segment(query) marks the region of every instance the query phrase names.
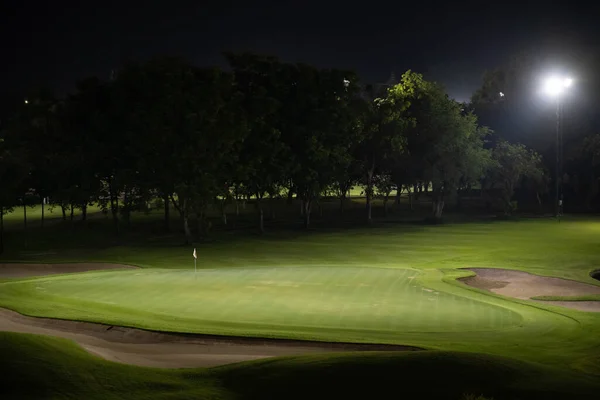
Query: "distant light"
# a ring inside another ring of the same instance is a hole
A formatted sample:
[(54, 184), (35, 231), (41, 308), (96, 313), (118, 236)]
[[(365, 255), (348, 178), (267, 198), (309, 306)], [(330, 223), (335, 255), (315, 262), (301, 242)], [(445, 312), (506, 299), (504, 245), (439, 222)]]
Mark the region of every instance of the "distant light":
[(499, 96), (502, 97), (506, 96), (505, 95), (503, 92), (499, 92)]
[(27, 104), (28, 104), (28, 100), (24, 100), (24, 103)]
[(554, 76), (547, 79), (544, 86), (544, 89), (547, 94), (553, 97), (559, 96), (561, 94), (565, 91), (565, 89), (571, 86), (573, 82), (572, 78), (563, 78)]
[(345, 79), (343, 81), (345, 87), (348, 87), (350, 82), (349, 80)]

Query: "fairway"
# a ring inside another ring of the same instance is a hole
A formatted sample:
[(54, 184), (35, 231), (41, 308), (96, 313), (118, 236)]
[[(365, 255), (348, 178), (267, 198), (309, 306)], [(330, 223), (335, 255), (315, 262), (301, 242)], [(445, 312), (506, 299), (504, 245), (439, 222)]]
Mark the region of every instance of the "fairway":
[[(522, 319), (518, 314), (508, 309), (422, 286), (419, 282), (422, 271), (400, 269), (343, 267), (312, 267), (209, 269), (196, 272), (183, 270), (146, 270), (109, 272), (42, 278), (4, 285), (0, 301), (17, 296), (37, 305), (50, 304), (56, 315), (77, 319), (88, 319), (96, 313), (101, 314), (104, 320), (117, 321), (127, 316), (129, 325), (140, 326), (165, 327), (169, 329), (210, 333), (236, 324), (240, 330), (245, 325), (277, 326), (281, 329), (296, 327), (333, 328), (401, 332), (452, 332), (501, 329), (513, 326)], [(23, 309), (23, 301), (18, 309)]]

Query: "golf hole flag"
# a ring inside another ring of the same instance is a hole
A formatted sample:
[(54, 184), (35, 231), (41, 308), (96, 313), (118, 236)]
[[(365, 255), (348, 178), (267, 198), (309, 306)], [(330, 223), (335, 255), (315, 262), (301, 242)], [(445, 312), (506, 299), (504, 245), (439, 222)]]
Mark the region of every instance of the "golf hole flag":
[(197, 269), (196, 264), (197, 260), (197, 256), (196, 249), (195, 247), (193, 251), (194, 263), (194, 270), (196, 274)]

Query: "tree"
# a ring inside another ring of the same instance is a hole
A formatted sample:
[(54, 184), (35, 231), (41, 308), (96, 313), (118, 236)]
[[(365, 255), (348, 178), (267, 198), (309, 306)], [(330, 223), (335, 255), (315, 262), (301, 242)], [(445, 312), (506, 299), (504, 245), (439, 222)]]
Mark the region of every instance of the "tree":
[(501, 197), (504, 207), (504, 211), (505, 215), (510, 215), (516, 208), (512, 201), (515, 189), (525, 176), (535, 181), (542, 180), (544, 175), (542, 164), (541, 156), (534, 151), (527, 149), (523, 144), (512, 144), (506, 141), (499, 141), (492, 151), (492, 158), (494, 162), (490, 171), (490, 176), (494, 186), (500, 189)]
[(380, 172), (374, 176), (373, 181), (374, 186), (375, 190), (375, 195), (383, 199), (384, 215), (387, 216), (388, 212), (388, 205), (389, 197), (391, 193), (396, 187), (392, 179), (391, 173)]
[(255, 196), (259, 231), (264, 233), (264, 221), (263, 198), (268, 194), (273, 197), (286, 176), (290, 158), (289, 153), (290, 149), (281, 139), (281, 108), (283, 104), (287, 85), (293, 84), (286, 75), (286, 67), (275, 58), (245, 53), (239, 55), (227, 54), (228, 61), (233, 70), (235, 88), (241, 95), (241, 104), (248, 131), (248, 135), (244, 141), (236, 168), (235, 174), (239, 180), (239, 184), (246, 190), (246, 196)]
[(339, 126), (347, 115), (349, 103), (358, 89), (354, 75), (348, 71), (334, 70), (321, 70), (302, 64), (286, 65), (286, 73), (291, 79), (291, 84), (286, 87), (285, 99), (282, 111), (281, 124), (282, 140), (291, 150), (289, 177), (293, 185), (293, 189), (302, 203), (302, 211), (304, 226), (309, 228), (312, 203), (334, 182), (335, 166), (348, 161), (348, 151), (352, 138), (346, 135), (347, 129)]
[(390, 90), (390, 96), (398, 101), (408, 104), (404, 118), (415, 123), (405, 127), (406, 141), (406, 149), (412, 160), (416, 160), (421, 171), (408, 173), (411, 179), (417, 178), (425, 182), (432, 182), (432, 217), (437, 220), (441, 218), (447, 197), (456, 191), (461, 182), (479, 180), (489, 161), (489, 152), (483, 148), (483, 140), (490, 130), (479, 127), (475, 115), (465, 111), (461, 105), (448, 97), (443, 88), (437, 83), (425, 81), (422, 76), (409, 71), (403, 75), (401, 82)]
[(569, 168), (572, 172), (575, 179), (572, 185), (576, 193), (580, 191), (580, 186), (585, 194), (584, 201), (586, 209), (592, 209), (592, 203), (596, 198), (599, 192), (598, 180), (600, 161), (600, 133), (586, 136), (579, 140), (572, 143), (566, 151), (567, 157), (570, 162)]
[[(383, 168), (384, 163), (398, 157), (405, 149), (405, 137), (406, 129), (414, 124), (414, 120), (407, 116), (406, 112), (410, 104), (408, 100), (410, 89), (410, 80), (413, 75), (409, 70), (402, 78), (403, 82), (389, 89), (377, 90), (372, 87), (367, 88), (366, 95), (367, 101), (364, 115), (363, 132), (360, 147), (360, 159), (362, 163), (365, 188), (367, 219), (369, 223), (372, 219), (372, 199), (375, 193), (374, 188), (374, 177), (378, 168)], [(402, 95), (398, 94), (403, 91)]]
[(18, 147), (11, 148), (11, 143), (0, 137), (0, 182), (2, 182), (2, 190), (0, 190), (0, 255), (4, 252), (5, 248), (4, 241), (4, 215), (12, 211), (22, 197), (25, 192), (24, 182), (28, 176), (29, 168), (25, 159), (20, 152)]

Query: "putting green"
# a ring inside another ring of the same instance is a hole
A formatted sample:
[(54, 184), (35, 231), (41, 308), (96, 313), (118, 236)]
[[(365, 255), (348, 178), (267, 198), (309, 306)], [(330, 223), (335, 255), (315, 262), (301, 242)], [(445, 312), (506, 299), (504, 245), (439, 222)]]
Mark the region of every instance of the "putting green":
[(512, 327), (521, 322), (521, 316), (512, 310), (454, 294), (428, 288), (420, 283), (426, 272), (408, 269), (310, 266), (306, 267), (209, 269), (197, 271), (160, 269), (111, 272), (100, 272), (39, 278), (2, 284), (0, 304), (28, 314), (96, 321), (166, 330), (213, 333), (242, 331), (271, 333), (294, 331), (294, 327), (326, 329), (347, 329), (357, 331), (404, 332), (453, 332), (495, 330)]

